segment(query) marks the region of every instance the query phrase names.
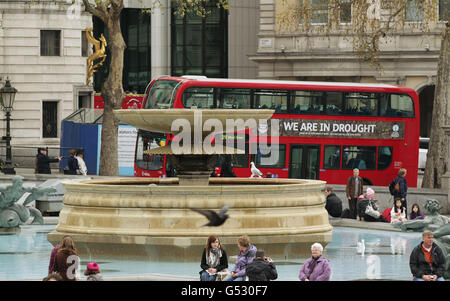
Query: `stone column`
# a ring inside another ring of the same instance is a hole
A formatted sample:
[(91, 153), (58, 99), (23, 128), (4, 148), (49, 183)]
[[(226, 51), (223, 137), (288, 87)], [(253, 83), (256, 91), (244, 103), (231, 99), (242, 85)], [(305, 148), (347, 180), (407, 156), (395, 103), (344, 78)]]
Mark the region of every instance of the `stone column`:
[(154, 6), (151, 16), (151, 78), (153, 79), (163, 75), (170, 75), (170, 1), (166, 0), (159, 0)]

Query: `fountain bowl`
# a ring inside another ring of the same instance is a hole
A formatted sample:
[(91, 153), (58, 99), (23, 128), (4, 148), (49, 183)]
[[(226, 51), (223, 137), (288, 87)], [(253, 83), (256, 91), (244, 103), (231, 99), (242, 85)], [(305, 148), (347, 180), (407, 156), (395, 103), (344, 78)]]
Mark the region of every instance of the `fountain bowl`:
[[(181, 261), (200, 260), (202, 251), (209, 236), (214, 234), (218, 236), (230, 256), (238, 253), (237, 240), (240, 236), (247, 235), (253, 244), (274, 259), (293, 259), (310, 255), (310, 248), (313, 243), (319, 242), (325, 247), (332, 238), (332, 230), (325, 207), (324, 181), (296, 179), (210, 178), (208, 186), (178, 186), (178, 178), (128, 178), (124, 179), (72, 180), (63, 184), (67, 192), (63, 198), (64, 205), (59, 217), (59, 222), (54, 231), (48, 234), (47, 239), (54, 245), (59, 242), (64, 235), (72, 235), (80, 256), (95, 258), (146, 258), (150, 260)], [(204, 216), (191, 210), (191, 208), (219, 210), (223, 205), (228, 205), (230, 218), (220, 227), (202, 227), (208, 221)]]

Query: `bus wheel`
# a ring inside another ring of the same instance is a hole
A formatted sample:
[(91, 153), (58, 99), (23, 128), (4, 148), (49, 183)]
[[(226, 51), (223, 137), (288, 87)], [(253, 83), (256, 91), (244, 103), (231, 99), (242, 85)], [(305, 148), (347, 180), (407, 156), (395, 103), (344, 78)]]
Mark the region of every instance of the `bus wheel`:
[(363, 177), (362, 180), (363, 178), (363, 185), (366, 185), (371, 186), (374, 184), (368, 179)]

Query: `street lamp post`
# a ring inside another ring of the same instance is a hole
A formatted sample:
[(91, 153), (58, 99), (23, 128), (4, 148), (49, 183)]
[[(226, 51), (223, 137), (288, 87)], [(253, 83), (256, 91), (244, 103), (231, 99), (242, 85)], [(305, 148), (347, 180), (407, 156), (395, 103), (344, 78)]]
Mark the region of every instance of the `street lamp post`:
[(11, 141), (10, 130), (10, 119), (16, 92), (18, 90), (11, 86), (9, 78), (7, 78), (4, 87), (0, 89), (0, 93), (2, 101), (1, 106), (2, 104), (2, 110), (5, 111), (6, 117), (6, 135), (1, 138), (6, 141), (6, 156), (5, 165), (2, 170), (4, 174), (15, 174), (14, 166), (12, 164), (12, 153), (10, 141)]

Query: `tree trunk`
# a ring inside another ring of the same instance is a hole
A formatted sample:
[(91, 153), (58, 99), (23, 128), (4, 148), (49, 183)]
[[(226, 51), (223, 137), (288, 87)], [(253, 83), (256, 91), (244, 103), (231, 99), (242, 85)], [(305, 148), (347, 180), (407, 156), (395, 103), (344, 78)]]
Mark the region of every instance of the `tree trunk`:
[(432, 123), (431, 132), (425, 171), (422, 183), (422, 188), (441, 188), (441, 176), (447, 171), (448, 157), (449, 152), (448, 147), (448, 139), (442, 127), (447, 124), (447, 119), (448, 115), (447, 111), (449, 86), (450, 86), (450, 76), (449, 72), (450, 64), (449, 30), (450, 28), (447, 23), (443, 36), (438, 67), (437, 82), (435, 90), (435, 96), (432, 115)]
[(106, 23), (109, 35), (108, 44), (111, 57), (108, 77), (103, 86), (101, 92), (104, 102), (104, 110), (101, 140), (101, 146), (99, 170), (99, 175), (118, 176), (118, 120), (113, 113), (113, 109), (120, 109), (122, 101), (125, 95), (122, 84), (124, 51), (126, 46), (122, 36), (119, 17), (121, 9), (114, 14), (110, 15)]

